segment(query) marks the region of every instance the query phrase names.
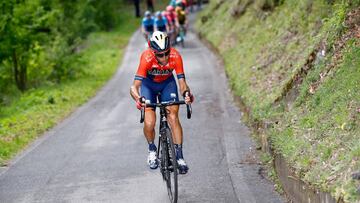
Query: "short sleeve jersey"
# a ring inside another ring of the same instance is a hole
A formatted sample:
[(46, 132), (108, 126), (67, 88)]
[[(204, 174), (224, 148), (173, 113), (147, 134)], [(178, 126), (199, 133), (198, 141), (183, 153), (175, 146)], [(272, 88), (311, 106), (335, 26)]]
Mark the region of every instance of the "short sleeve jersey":
[(168, 23), (171, 24), (175, 24), (176, 19), (177, 17), (176, 12), (166, 12), (165, 15), (166, 18)]
[(147, 17), (143, 18), (142, 23), (145, 28), (146, 31), (149, 32), (153, 32), (154, 30), (154, 19), (153, 17), (149, 18), (145, 18)]
[(181, 11), (177, 13), (179, 24), (184, 25), (186, 20), (186, 15), (185, 11)]
[(159, 31), (166, 32), (166, 27), (167, 21), (165, 17), (163, 17), (160, 19), (156, 18), (155, 21), (155, 25)]
[(179, 78), (185, 78), (185, 74), (184, 74), (182, 57), (181, 56), (177, 50), (171, 47), (170, 52), (169, 59), (167, 64), (162, 66), (158, 62), (155, 56), (155, 55), (151, 49), (148, 49), (143, 52), (140, 59), (140, 63), (137, 72), (135, 76), (135, 80), (141, 80), (141, 81), (146, 78), (147, 78), (154, 82), (159, 83), (164, 81), (170, 77), (172, 77), (172, 72), (175, 70), (178, 79)]

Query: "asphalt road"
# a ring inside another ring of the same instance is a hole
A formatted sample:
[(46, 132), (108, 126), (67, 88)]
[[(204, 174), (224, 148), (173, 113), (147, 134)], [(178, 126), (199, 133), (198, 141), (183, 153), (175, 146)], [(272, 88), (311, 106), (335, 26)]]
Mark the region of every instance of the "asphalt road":
[[(150, 170), (146, 164), (147, 152), (147, 144), (142, 133), (142, 126), (139, 122), (140, 115), (129, 95), (129, 88), (133, 80), (138, 64), (141, 51), (145, 48), (143, 40), (139, 32), (135, 32), (129, 44), (123, 62), (112, 79), (93, 99), (73, 113), (70, 117), (48, 132), (12, 161), (9, 167), (0, 169), (0, 202), (132, 202), (168, 202), (167, 191), (158, 170)], [(231, 95), (228, 90), (225, 75), (214, 54), (201, 44), (193, 33), (189, 33), (186, 40), (186, 49), (178, 48), (183, 57), (187, 80), (196, 98), (193, 108), (193, 116), (191, 120), (186, 120), (186, 107), (181, 108), (181, 119), (184, 130), (184, 155), (190, 168), (189, 174), (179, 177), (179, 202), (282, 202), (281, 197), (275, 192), (271, 183), (259, 175), (260, 167), (254, 159), (254, 146), (249, 135), (249, 131), (240, 121), (241, 113), (232, 101)]]

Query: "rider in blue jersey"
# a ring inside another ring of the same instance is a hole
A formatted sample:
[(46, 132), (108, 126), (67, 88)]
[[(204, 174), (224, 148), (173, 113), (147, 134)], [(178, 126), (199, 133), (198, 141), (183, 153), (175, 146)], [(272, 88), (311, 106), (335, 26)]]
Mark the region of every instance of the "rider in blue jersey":
[(166, 18), (162, 16), (161, 12), (159, 10), (157, 13), (156, 11), (155, 17), (156, 15), (155, 22), (155, 30), (157, 31), (166, 32), (166, 34), (169, 30), (168, 24)]
[(146, 41), (148, 41), (149, 37), (150, 36), (151, 36), (154, 31), (154, 18), (152, 16), (150, 11), (146, 11), (144, 15), (144, 17), (142, 21), (142, 31)]

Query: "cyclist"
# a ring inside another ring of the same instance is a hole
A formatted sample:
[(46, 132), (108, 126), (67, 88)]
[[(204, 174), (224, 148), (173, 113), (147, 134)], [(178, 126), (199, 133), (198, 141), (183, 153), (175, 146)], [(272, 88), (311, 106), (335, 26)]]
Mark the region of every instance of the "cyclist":
[[(141, 109), (144, 105), (146, 113), (143, 130), (148, 143), (148, 148), (149, 152), (147, 161), (150, 168), (155, 170), (158, 166), (158, 161), (156, 155), (156, 146), (154, 143), (155, 133), (154, 126), (155, 128), (156, 118), (155, 109), (147, 107), (144, 101), (153, 103), (157, 102), (156, 99), (157, 95), (160, 95), (159, 102), (170, 101), (175, 100), (172, 96), (176, 95), (175, 101), (178, 100), (178, 90), (173, 72), (174, 69), (178, 79), (180, 91), (183, 95), (186, 103), (191, 103), (194, 99), (186, 82), (183, 67), (182, 57), (176, 49), (170, 47), (170, 41), (168, 36), (164, 33), (156, 30), (148, 42), (150, 47), (142, 53), (139, 66), (132, 85), (130, 89), (130, 93), (132, 97), (136, 102), (137, 109)], [(179, 105), (168, 106), (169, 113), (167, 118), (172, 131), (175, 147), (176, 157), (180, 174), (186, 174), (189, 169), (184, 159), (182, 151), (183, 134), (181, 125), (178, 117)]]
[(176, 8), (176, 12), (179, 24), (179, 28), (184, 30), (185, 35), (186, 34), (187, 26), (188, 26), (188, 22), (187, 18), (186, 13), (182, 8), (183, 7), (177, 6)]
[(142, 21), (142, 31), (146, 41), (148, 40), (149, 36), (151, 36), (151, 35), (154, 31), (154, 18), (152, 16), (150, 11), (146, 11), (144, 14), (144, 17)]
[(175, 7), (176, 5), (176, 1), (178, 0), (170, 0), (169, 5)]
[(171, 44), (177, 43), (176, 42), (176, 37), (178, 33), (178, 29), (179, 25), (176, 14), (175, 10), (173, 6), (170, 5), (166, 7), (166, 9), (165, 16), (169, 25), (169, 35)]
[(169, 27), (167, 21), (165, 17), (163, 17), (160, 11), (157, 11), (155, 15), (156, 16), (155, 23), (155, 30), (157, 31), (166, 32), (166, 34), (169, 30)]
[(183, 11), (187, 11), (186, 10), (188, 4), (186, 0), (176, 0), (176, 6), (174, 7), (181, 7)]

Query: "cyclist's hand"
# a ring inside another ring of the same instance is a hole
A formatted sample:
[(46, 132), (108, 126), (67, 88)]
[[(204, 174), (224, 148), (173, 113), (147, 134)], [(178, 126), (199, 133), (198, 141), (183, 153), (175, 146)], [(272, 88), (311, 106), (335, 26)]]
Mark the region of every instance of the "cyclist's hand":
[(136, 99), (136, 105), (137, 109), (141, 110), (141, 107), (142, 109), (145, 105), (145, 98), (144, 97), (140, 97), (137, 101)]
[(186, 105), (187, 104), (191, 104), (194, 100), (194, 98), (193, 93), (192, 95), (190, 91), (185, 91), (183, 97), (184, 95)]

